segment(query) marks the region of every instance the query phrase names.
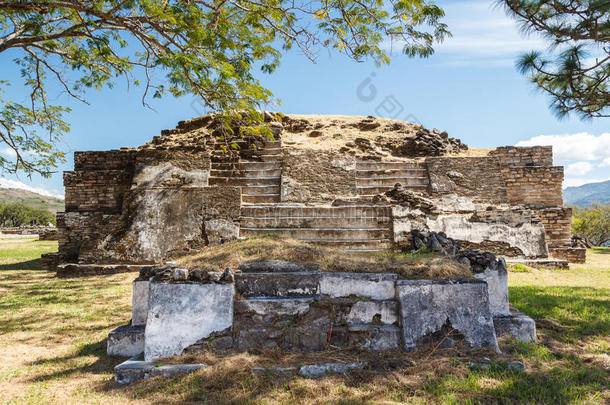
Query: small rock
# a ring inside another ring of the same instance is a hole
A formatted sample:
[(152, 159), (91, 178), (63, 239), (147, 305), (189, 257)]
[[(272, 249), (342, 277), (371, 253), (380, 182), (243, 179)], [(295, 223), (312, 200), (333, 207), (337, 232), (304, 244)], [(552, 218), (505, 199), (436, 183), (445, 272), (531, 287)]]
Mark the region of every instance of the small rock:
[(210, 272), (208, 273), (210, 281), (214, 282), (218, 282), (221, 280), (222, 276), (225, 273), (214, 272)]
[(220, 281), (227, 283), (233, 283), (234, 281), (234, 277), (233, 273), (230, 268), (226, 268), (222, 274)]
[(298, 372), (301, 376), (309, 378), (318, 378), (322, 377), (326, 374), (345, 374), (350, 371), (355, 370), (359, 370), (363, 369), (366, 365), (366, 363), (360, 362), (353, 362), (349, 363), (327, 363), (310, 365), (302, 366)]
[(175, 268), (178, 267), (178, 263), (173, 261), (168, 261), (165, 263), (167, 267), (171, 268)]
[(525, 366), (523, 362), (519, 361), (512, 361), (507, 363), (507, 368), (510, 370), (518, 372), (521, 372), (525, 370)]
[(192, 280), (201, 282), (206, 281), (209, 279), (208, 272), (202, 269), (197, 269), (190, 272), (189, 275)]
[(174, 268), (173, 270), (172, 268), (171, 276), (174, 281), (185, 281), (187, 280), (189, 275), (189, 271), (186, 269), (178, 268)]
[(319, 137), (323, 135), (323, 132), (318, 130), (312, 130), (308, 135), (308, 137), (310, 137), (314, 138)]

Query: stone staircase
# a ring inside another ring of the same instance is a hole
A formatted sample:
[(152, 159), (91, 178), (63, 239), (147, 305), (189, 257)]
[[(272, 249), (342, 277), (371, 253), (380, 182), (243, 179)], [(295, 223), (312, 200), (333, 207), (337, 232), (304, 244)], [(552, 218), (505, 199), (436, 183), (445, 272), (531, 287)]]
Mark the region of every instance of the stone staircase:
[(401, 343), (401, 337), (399, 305), (395, 297), (395, 275), (385, 274), (325, 273), (318, 269), (265, 267), (255, 269), (249, 268), (236, 275), (235, 288), (240, 298), (234, 302), (233, 339), (235, 347), (239, 350), (260, 349), (302, 351), (318, 351), (332, 347), (355, 348), (362, 350), (398, 350)]
[(429, 186), (429, 178), (425, 164), (419, 162), (385, 161), (360, 161), (356, 163), (356, 187), (359, 195), (373, 195), (382, 193), (392, 189), (396, 183), (401, 183), (407, 190), (421, 192), (425, 192)]
[[(260, 156), (260, 160), (247, 160), (243, 159), (228, 161), (220, 154), (212, 155), (211, 160), (211, 168), (209, 182), (209, 186), (240, 186), (242, 191), (242, 202), (248, 204), (278, 203), (280, 199), (280, 190), (282, 163), (281, 141), (276, 142), (267, 142)], [(248, 147), (242, 145), (238, 143), (242, 147)]]
[(367, 205), (329, 206), (310, 206), (278, 205), (260, 205), (242, 206), (240, 222), (240, 236), (248, 236), (272, 233), (316, 244), (343, 248), (354, 251), (386, 251), (392, 249), (392, 228), (391, 211), (390, 207)]

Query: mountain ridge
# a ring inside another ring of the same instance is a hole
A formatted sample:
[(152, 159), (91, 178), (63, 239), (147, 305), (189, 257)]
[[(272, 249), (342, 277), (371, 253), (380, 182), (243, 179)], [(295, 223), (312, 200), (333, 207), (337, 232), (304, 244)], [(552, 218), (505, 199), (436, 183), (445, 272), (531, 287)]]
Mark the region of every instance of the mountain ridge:
[(568, 187), (563, 190), (564, 204), (569, 205), (575, 205), (581, 207), (591, 206), (594, 202), (598, 202), (602, 204), (610, 204), (610, 180), (601, 182), (589, 183), (575, 187)]

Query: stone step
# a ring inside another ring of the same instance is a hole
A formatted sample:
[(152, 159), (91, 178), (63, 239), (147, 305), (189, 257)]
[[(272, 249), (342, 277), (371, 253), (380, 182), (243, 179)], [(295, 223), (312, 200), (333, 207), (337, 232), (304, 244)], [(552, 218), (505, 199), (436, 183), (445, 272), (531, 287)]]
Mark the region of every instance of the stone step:
[(269, 195), (271, 194), (279, 196), (280, 190), (280, 185), (274, 185), (270, 186), (266, 185), (257, 185), (249, 186), (251, 185), (242, 187), (242, 195), (249, 195), (253, 196), (260, 195)]
[(280, 198), (279, 194), (270, 194), (266, 195), (242, 195), (242, 203), (249, 204), (272, 204), (280, 202)]
[(293, 217), (297, 218), (306, 217), (336, 217), (340, 218), (353, 217), (391, 217), (391, 208), (387, 206), (361, 205), (339, 206), (309, 206), (287, 205), (275, 205), (273, 206), (258, 206), (242, 207), (241, 212), (241, 216), (252, 217)]
[(261, 177), (257, 178), (235, 177), (209, 177), (209, 185), (211, 186), (215, 185), (232, 186), (242, 186), (265, 185), (280, 185), (280, 178), (276, 177)]
[(379, 177), (427, 177), (427, 169), (423, 168), (413, 168), (411, 169), (396, 169), (374, 170), (356, 170), (356, 177), (360, 178)]
[(426, 165), (424, 163), (414, 162), (385, 161), (357, 161), (356, 164), (356, 170), (386, 170), (390, 169), (397, 170), (420, 169), (426, 169)]
[[(360, 195), (372, 195), (385, 193), (387, 191), (391, 190), (394, 186), (357, 186), (356, 189)], [(429, 184), (419, 184), (417, 185), (411, 185), (405, 186), (405, 189), (412, 191), (420, 192), (424, 192), (428, 188)]]
[(292, 217), (266, 216), (264, 217), (240, 217), (240, 223), (242, 227), (255, 228), (271, 227), (272, 228), (299, 228), (330, 227), (336, 227), (365, 228), (369, 227), (378, 228), (388, 228), (392, 222), (389, 217), (347, 217), (325, 216)]
[(277, 169), (281, 169), (282, 163), (281, 161), (268, 161), (264, 162), (258, 161), (248, 161), (240, 160), (242, 161), (228, 162), (211, 162), (211, 170), (262, 170)]
[(280, 154), (263, 154), (259, 156), (263, 162), (274, 161), (281, 161), (282, 157), (282, 155)]
[(371, 177), (369, 178), (356, 178), (356, 186), (391, 186), (393, 187), (396, 183), (400, 183), (404, 186), (427, 184), (429, 179), (426, 177)]
[(303, 242), (337, 248), (341, 248), (352, 251), (354, 250), (373, 249), (376, 251), (385, 251), (393, 249), (393, 243), (391, 239), (387, 238), (383, 238), (381, 239), (355, 239), (347, 240), (325, 239), (301, 239)]
[[(319, 284), (320, 272), (271, 272), (249, 273), (235, 273), (235, 291), (243, 297), (316, 297), (319, 290)], [(236, 309), (239, 301), (239, 300), (235, 301)]]
[(391, 228), (362, 228), (358, 229), (352, 228), (254, 228), (240, 227), (240, 236), (252, 236), (262, 234), (274, 234), (279, 236), (301, 240), (312, 240), (316, 239), (341, 241), (346, 240), (348, 241), (356, 239), (382, 239), (391, 237)]
[(273, 169), (256, 169), (234, 170), (219, 170), (213, 169), (209, 172), (211, 177), (242, 177), (246, 178), (275, 177), (280, 177), (282, 172), (281, 168), (275, 168)]

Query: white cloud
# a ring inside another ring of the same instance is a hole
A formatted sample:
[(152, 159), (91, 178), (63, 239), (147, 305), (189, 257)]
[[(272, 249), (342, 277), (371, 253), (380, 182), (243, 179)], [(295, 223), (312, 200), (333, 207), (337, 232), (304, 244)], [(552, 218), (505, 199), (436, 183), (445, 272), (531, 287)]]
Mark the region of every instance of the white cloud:
[(22, 182), (15, 180), (7, 179), (3, 177), (0, 177), (0, 188), (8, 189), (8, 188), (25, 190), (36, 193), (46, 196), (64, 199), (63, 193), (55, 190), (52, 191), (41, 188), (33, 187), (26, 184)]
[(508, 16), (502, 8), (496, 7), (487, 1), (464, 1), (448, 3), (440, 2), (439, 6), (447, 13), (444, 21), (453, 35), (435, 48), (438, 54), (447, 56), (448, 63), (452, 65), (467, 65), (512, 66), (519, 54), (535, 49), (544, 49), (549, 46), (536, 35), (525, 36), (520, 30), (517, 21)]
[(606, 157), (599, 165), (599, 167), (610, 167), (610, 157)]
[(11, 148), (10, 147), (6, 147), (0, 150), (1, 155), (2, 154), (13, 158), (17, 156), (16, 152)]
[(569, 164), (565, 169), (565, 174), (568, 175), (581, 176), (586, 174), (590, 172), (594, 167), (591, 163), (587, 162), (577, 162), (575, 163)]
[(584, 184), (602, 182), (610, 180), (610, 177), (606, 178), (596, 179), (574, 178), (568, 178), (564, 179), (563, 186), (563, 188), (572, 187), (576, 187), (580, 186)]
[(532, 137), (529, 140), (517, 142), (516, 146), (552, 145), (554, 157), (557, 161), (592, 161), (610, 158), (610, 133), (604, 133), (598, 136), (583, 132), (584, 133), (556, 135), (544, 135)]

